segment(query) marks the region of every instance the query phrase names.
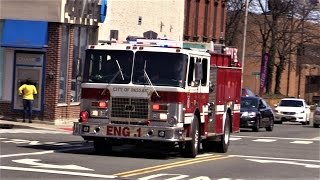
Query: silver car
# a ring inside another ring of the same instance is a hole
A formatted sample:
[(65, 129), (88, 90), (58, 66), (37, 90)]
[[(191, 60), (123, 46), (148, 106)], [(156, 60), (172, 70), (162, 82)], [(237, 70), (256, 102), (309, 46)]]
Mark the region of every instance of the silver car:
[(313, 127), (317, 128), (318, 126), (319, 128), (320, 122), (320, 100), (317, 105), (316, 109), (314, 113), (313, 123)]

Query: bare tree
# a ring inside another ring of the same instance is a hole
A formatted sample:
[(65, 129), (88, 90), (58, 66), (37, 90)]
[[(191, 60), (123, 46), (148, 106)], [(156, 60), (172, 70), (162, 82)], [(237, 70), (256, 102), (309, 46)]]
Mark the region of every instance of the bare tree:
[[(250, 29), (257, 29), (260, 35), (257, 39), (257, 43), (261, 44), (261, 58), (265, 53), (269, 53), (270, 57), (268, 67), (268, 76), (266, 87), (266, 94), (280, 94), (280, 88), (281, 78), (285, 67), (290, 61), (290, 55), (297, 52), (297, 50), (303, 49), (303, 44), (311, 42), (309, 37), (314, 37), (311, 32), (319, 32), (310, 30), (315, 27), (314, 24), (308, 22), (310, 19), (310, 15), (315, 14), (312, 16), (319, 16), (320, 13), (315, 4), (306, 4), (299, 0), (253, 0), (249, 2), (252, 9), (260, 9), (255, 12), (250, 13), (251, 25), (256, 27)], [(229, 1), (230, 10), (234, 10), (233, 12), (228, 14), (227, 29), (228, 45), (235, 45), (236, 34), (239, 35), (241, 25), (239, 19), (243, 19), (240, 14), (243, 14), (243, 6), (239, 6), (240, 1)], [(275, 74), (275, 89), (272, 90), (273, 77)], [(319, 18), (314, 18), (313, 22), (319, 20)], [(293, 66), (289, 68), (295, 68)]]

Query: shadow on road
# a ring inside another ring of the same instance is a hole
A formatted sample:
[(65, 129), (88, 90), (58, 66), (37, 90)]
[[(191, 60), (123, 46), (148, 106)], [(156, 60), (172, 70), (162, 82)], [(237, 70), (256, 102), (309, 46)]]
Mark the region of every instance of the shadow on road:
[[(24, 148), (28, 148), (40, 150), (52, 150), (58, 153), (74, 154), (89, 155), (102, 156), (125, 157), (133, 158), (150, 159), (165, 160), (177, 158), (181, 158), (182, 156), (179, 148), (176, 148), (171, 151), (162, 150), (156, 147), (152, 148), (150, 147), (146, 148), (144, 147), (140, 147), (136, 145), (131, 145), (113, 146), (112, 151), (107, 153), (101, 154), (96, 153), (93, 146), (93, 142), (79, 141), (73, 141), (71, 142), (60, 142), (57, 144), (68, 144), (68, 146), (46, 145), (30, 145), (18, 146)], [(203, 150), (200, 150), (199, 154), (204, 154)]]

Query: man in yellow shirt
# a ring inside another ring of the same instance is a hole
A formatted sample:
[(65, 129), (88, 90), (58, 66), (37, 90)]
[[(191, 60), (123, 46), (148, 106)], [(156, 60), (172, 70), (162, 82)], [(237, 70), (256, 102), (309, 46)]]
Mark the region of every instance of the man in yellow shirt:
[(25, 122), (26, 114), (30, 115), (29, 116), (29, 123), (32, 123), (32, 111), (33, 105), (34, 95), (37, 94), (37, 91), (35, 87), (31, 82), (30, 80), (27, 80), (23, 85), (19, 87), (18, 92), (19, 90), (19, 95), (22, 95), (23, 97), (23, 105), (24, 109), (23, 118), (23, 122)]

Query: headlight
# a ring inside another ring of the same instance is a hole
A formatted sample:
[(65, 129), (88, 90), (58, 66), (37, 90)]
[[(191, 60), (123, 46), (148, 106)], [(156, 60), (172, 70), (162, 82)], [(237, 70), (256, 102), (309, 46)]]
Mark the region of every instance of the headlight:
[(244, 112), (243, 111), (242, 116), (247, 117), (256, 117), (256, 112)]
[(169, 121), (167, 121), (170, 126), (175, 126), (178, 122), (176, 117), (172, 117), (167, 120)]
[(276, 113), (280, 113), (280, 111), (279, 110), (275, 110)]
[(305, 111), (301, 111), (300, 113), (305, 113)]

